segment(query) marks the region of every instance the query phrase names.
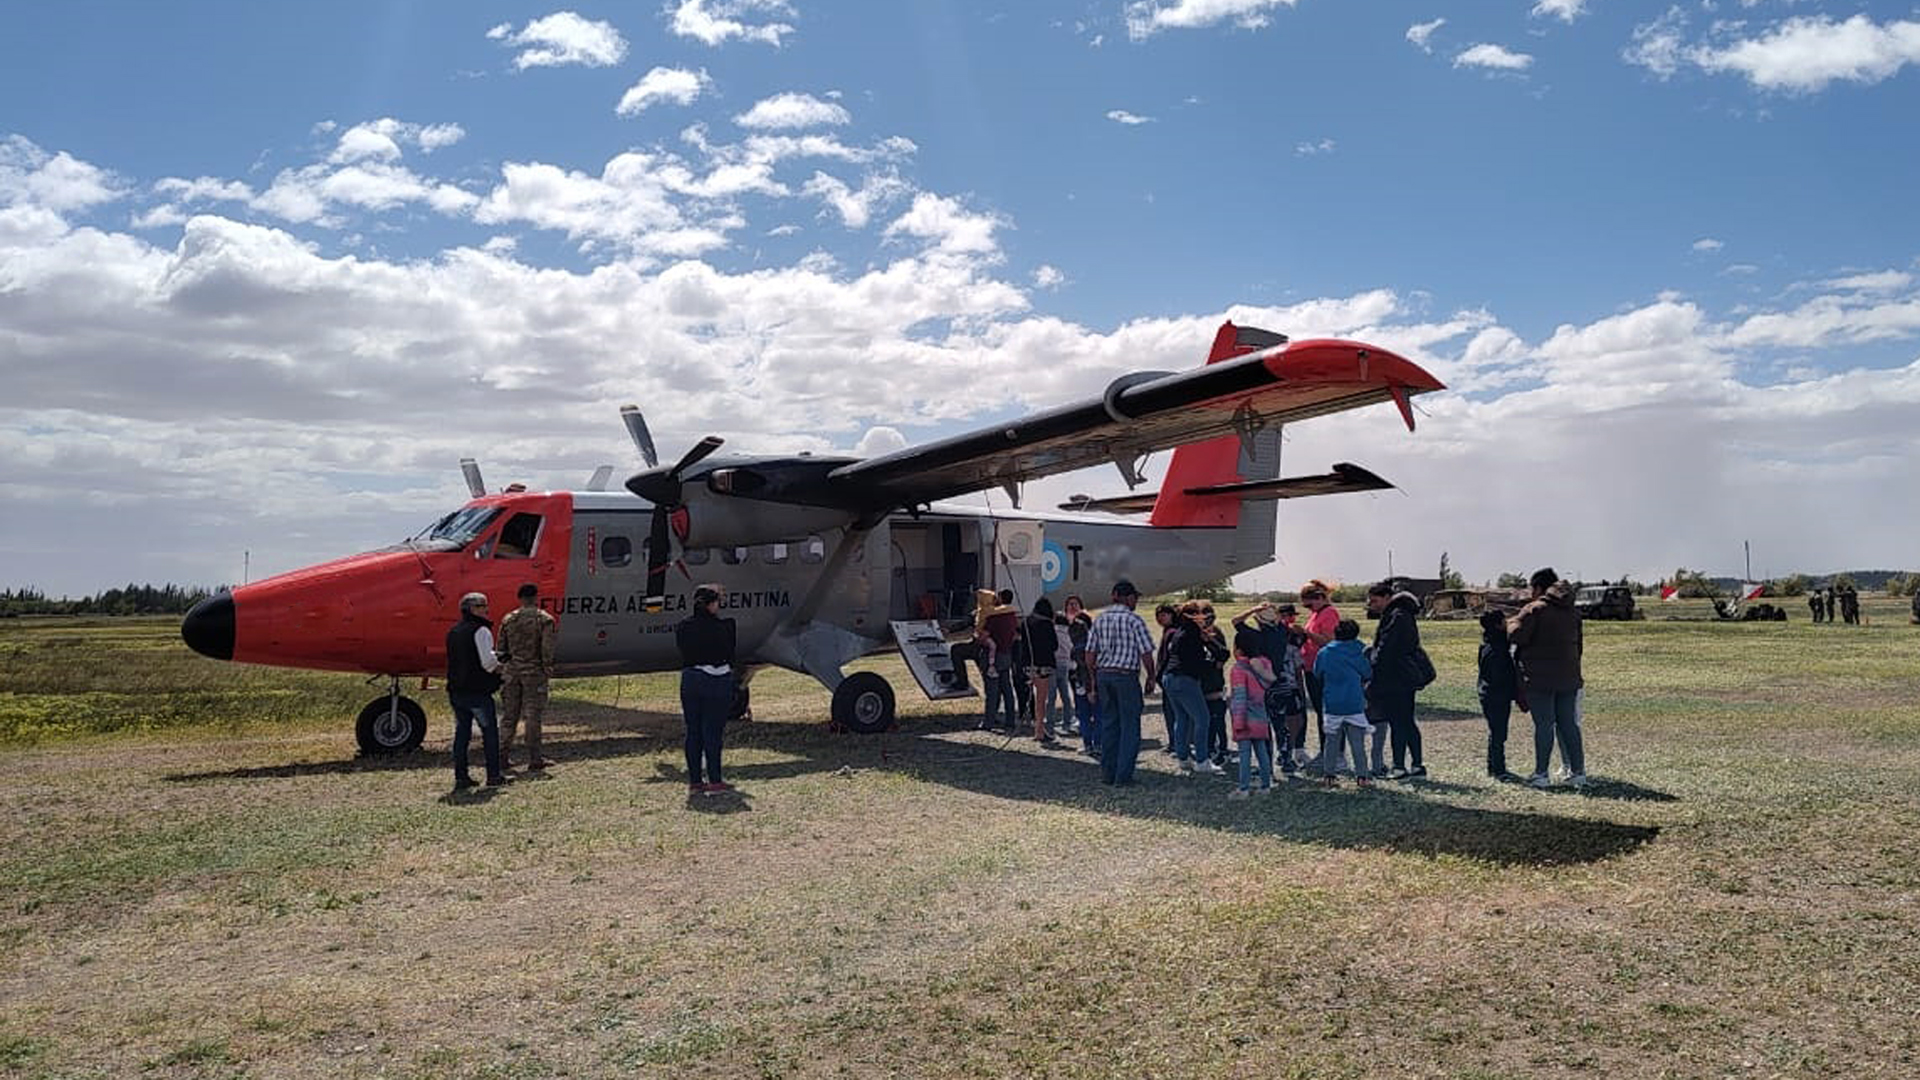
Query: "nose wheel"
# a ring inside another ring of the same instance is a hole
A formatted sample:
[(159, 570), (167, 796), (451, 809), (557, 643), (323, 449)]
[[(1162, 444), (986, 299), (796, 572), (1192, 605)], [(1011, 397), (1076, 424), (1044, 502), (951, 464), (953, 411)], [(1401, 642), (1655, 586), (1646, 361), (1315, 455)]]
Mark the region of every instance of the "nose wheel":
[(891, 729), (895, 723), (895, 697), (890, 684), (880, 675), (870, 672), (859, 672), (846, 677), (833, 692), (831, 711), (835, 724), (851, 732), (862, 734), (876, 734)]
[(356, 725), (357, 741), (362, 755), (389, 755), (410, 752), (421, 746), (426, 728), (426, 718), (423, 708), (412, 699), (399, 695), (396, 691), (371, 701), (359, 714)]

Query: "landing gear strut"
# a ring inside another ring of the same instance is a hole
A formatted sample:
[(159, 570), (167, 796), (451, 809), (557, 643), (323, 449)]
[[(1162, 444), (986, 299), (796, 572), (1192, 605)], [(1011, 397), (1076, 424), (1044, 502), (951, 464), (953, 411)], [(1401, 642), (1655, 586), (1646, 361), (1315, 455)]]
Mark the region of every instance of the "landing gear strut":
[(357, 741), (362, 755), (387, 755), (410, 752), (418, 748), (423, 740), (426, 727), (425, 713), (419, 704), (400, 694), (399, 679), (394, 678), (387, 694), (370, 702), (359, 714), (356, 725)]
[(834, 723), (849, 731), (860, 734), (877, 734), (891, 729), (895, 723), (895, 696), (890, 684), (881, 676), (872, 672), (859, 672), (846, 677), (833, 692), (831, 711)]

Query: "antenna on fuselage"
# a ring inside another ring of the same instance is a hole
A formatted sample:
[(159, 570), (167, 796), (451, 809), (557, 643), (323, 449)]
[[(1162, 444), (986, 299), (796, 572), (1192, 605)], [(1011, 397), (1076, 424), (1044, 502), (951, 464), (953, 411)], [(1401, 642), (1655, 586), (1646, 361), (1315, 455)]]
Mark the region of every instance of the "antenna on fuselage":
[(460, 461), (460, 467), (472, 497), (478, 498), (483, 496), (487, 493), (480, 469), (475, 459), (470, 457), (462, 457)]
[(594, 492), (600, 492), (606, 490), (613, 474), (613, 465), (603, 464), (596, 469), (587, 483), (586, 490)]

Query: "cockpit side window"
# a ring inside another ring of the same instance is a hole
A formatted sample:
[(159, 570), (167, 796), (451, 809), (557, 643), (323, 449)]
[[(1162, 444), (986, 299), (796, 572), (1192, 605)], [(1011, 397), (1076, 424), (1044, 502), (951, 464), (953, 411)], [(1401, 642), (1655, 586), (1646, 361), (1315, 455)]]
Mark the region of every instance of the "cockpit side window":
[(501, 529), (494, 551), (494, 558), (527, 558), (533, 555), (543, 521), (540, 515), (522, 512), (514, 514)]
[(501, 510), (496, 507), (467, 507), (448, 514), (429, 526), (414, 539), (449, 543), (458, 548), (470, 542), (495, 520)]

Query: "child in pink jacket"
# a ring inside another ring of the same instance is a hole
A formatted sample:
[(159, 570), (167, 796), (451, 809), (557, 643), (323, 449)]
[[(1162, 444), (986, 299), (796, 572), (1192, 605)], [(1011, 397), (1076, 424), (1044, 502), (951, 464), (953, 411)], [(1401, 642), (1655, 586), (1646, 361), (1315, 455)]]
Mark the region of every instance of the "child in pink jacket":
[(1244, 633), (1234, 641), (1234, 661), (1229, 675), (1231, 731), (1239, 750), (1239, 784), (1227, 797), (1231, 799), (1249, 798), (1251, 759), (1257, 755), (1261, 775), (1260, 794), (1271, 792), (1273, 778), (1271, 737), (1272, 731), (1265, 704), (1267, 690), (1275, 681), (1271, 664), (1261, 653), (1258, 642), (1252, 635)]

